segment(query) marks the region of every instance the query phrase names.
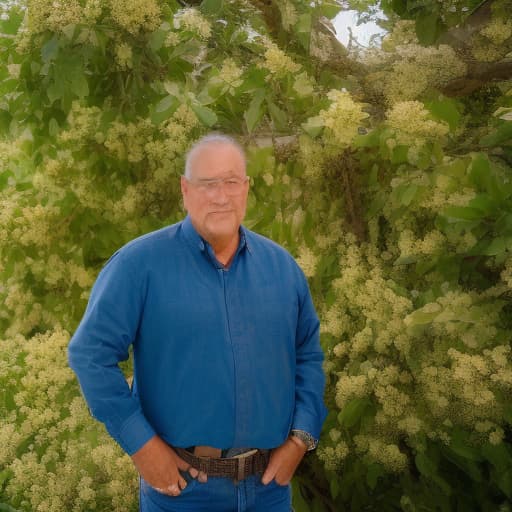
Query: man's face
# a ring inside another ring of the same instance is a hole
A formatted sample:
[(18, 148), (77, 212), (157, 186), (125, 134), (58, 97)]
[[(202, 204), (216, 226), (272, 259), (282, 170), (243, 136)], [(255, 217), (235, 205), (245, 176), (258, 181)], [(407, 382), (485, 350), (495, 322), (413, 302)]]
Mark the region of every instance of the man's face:
[[(181, 187), (184, 204), (194, 226), (200, 235), (211, 244), (222, 243), (229, 243), (238, 237), (238, 231), (245, 215), (249, 185), (246, 177), (244, 160), (237, 149), (229, 144), (219, 143), (207, 145), (200, 149), (191, 162), (191, 175), (189, 179), (181, 177)], [(230, 178), (244, 182), (234, 190), (229, 186), (219, 181), (211, 187), (212, 180), (226, 179)]]

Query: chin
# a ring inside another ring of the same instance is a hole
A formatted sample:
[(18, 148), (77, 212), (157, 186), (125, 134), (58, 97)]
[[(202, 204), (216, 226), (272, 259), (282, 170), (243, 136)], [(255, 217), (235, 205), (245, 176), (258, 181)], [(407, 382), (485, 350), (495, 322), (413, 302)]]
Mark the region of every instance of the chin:
[(225, 232), (232, 231), (237, 225), (236, 218), (232, 215), (225, 214), (219, 215), (216, 214), (208, 219), (206, 225), (213, 233), (214, 231)]
[(238, 233), (238, 229), (228, 229), (224, 230), (214, 229), (209, 231), (210, 234), (213, 239), (228, 239), (233, 237), (237, 235)]
[(206, 226), (206, 230), (212, 237), (217, 238), (228, 238), (234, 236), (238, 233), (238, 225), (232, 221), (228, 222), (213, 222)]

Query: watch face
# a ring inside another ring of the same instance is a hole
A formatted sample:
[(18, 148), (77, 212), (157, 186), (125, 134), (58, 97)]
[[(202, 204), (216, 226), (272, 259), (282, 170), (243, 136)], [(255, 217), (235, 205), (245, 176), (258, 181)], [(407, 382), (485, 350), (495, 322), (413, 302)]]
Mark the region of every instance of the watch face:
[(308, 445), (308, 450), (312, 450), (316, 448), (318, 444), (318, 441), (313, 438), (311, 438), (311, 442), (309, 446)]
[(307, 444), (308, 450), (309, 451), (313, 450), (316, 446), (316, 441), (312, 438), (311, 437), (307, 440), (309, 441), (305, 444)]

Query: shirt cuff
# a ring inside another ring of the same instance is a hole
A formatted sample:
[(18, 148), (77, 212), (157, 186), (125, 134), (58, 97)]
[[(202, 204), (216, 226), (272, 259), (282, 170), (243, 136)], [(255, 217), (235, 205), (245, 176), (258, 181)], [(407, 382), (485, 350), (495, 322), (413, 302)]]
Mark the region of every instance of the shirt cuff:
[(141, 412), (138, 411), (130, 416), (123, 425), (116, 439), (122, 448), (130, 455), (134, 454), (136, 452), (153, 437), (157, 434)]
[(323, 418), (319, 418), (315, 416), (311, 415), (304, 411), (300, 411), (296, 410), (294, 419), (293, 420), (291, 430), (300, 430), (306, 432), (311, 435), (314, 439), (318, 440), (320, 438), (321, 428), (323, 422)]

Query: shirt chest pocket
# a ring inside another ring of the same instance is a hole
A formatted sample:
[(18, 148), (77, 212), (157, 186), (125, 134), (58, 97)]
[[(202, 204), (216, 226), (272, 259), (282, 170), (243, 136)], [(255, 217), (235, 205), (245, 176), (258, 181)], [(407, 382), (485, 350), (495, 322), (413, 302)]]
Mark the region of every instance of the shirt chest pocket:
[(240, 303), (241, 310), (240, 315), (246, 319), (244, 323), (247, 322), (246, 329), (250, 332), (252, 331), (258, 337), (265, 335), (280, 336), (284, 335), (288, 336), (295, 334), (296, 324), (298, 317), (298, 301), (294, 292), (290, 289), (287, 290), (276, 285), (277, 286), (264, 286), (248, 294)]

